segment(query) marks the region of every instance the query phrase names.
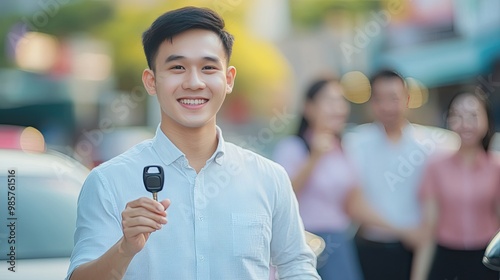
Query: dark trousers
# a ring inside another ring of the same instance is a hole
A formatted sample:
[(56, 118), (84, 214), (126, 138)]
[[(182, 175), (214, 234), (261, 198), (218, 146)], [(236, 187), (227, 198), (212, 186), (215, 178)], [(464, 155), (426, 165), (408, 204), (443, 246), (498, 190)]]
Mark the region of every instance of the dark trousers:
[(387, 243), (376, 242), (365, 239), (357, 234), (356, 239), (356, 245), (364, 278), (366, 280), (405, 280), (410, 279), (411, 269), (413, 256), (412, 252), (405, 248), (401, 242)]
[(482, 264), (482, 260), (485, 249), (475, 250), (456, 250), (437, 245), (436, 248), (428, 280), (441, 280), (445, 279), (454, 280), (496, 280), (500, 278), (498, 272), (491, 270)]

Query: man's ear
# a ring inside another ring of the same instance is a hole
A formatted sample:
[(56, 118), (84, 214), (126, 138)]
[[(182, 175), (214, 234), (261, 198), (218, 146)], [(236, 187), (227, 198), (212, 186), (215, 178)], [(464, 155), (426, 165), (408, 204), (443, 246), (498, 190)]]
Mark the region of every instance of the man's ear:
[(226, 72), (226, 83), (227, 85), (226, 90), (226, 94), (230, 94), (232, 92), (234, 85), (236, 74), (236, 68), (233, 66), (229, 66)]
[(154, 95), (156, 94), (156, 90), (155, 75), (152, 69), (145, 69), (143, 72), (142, 79), (144, 86), (147, 91), (149, 95)]

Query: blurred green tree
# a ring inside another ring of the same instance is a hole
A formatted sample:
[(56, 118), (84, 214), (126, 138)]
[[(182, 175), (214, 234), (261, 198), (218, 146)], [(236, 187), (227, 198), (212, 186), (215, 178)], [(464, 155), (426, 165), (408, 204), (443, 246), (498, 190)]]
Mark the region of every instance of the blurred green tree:
[(50, 34), (60, 38), (73, 35), (76, 33), (88, 32), (100, 27), (105, 22), (111, 18), (114, 12), (114, 7), (109, 1), (72, 1), (66, 4), (60, 4), (56, 0), (50, 8), (41, 8), (34, 12), (26, 14), (12, 14), (0, 18), (0, 58), (0, 67), (14, 67), (13, 62), (8, 55), (8, 48), (14, 48), (16, 42), (21, 34), (14, 33), (12, 29), (16, 26), (24, 26), (25, 31), (35, 31)]
[(290, 6), (292, 21), (298, 28), (313, 28), (322, 24), (326, 15), (334, 11), (344, 11), (354, 15), (364, 13), (374, 9), (380, 7), (382, 0), (374, 0), (372, 1), (360, 0), (289, 0)]

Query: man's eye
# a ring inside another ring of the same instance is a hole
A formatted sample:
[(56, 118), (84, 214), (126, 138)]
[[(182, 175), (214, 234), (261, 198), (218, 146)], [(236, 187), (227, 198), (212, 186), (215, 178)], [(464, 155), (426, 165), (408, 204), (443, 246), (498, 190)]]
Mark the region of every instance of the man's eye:
[(202, 68), (205, 70), (216, 70), (216, 67), (212, 66), (206, 66)]
[(171, 67), (171, 69), (178, 70), (182, 70), (183, 68), (183, 67), (179, 65), (174, 65), (176, 66)]

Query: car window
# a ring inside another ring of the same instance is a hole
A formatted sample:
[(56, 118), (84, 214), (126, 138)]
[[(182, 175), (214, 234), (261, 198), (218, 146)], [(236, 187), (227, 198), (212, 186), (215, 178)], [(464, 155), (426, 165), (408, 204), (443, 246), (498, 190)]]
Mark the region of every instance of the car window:
[[(0, 259), (7, 259), (10, 250), (10, 246), (15, 245), (16, 259), (58, 257), (69, 257), (73, 247), (73, 235), (75, 227), (76, 217), (77, 200), (81, 186), (77, 181), (54, 178), (20, 176), (16, 177), (15, 198), (15, 211), (13, 216), (9, 216), (8, 201), (7, 175), (0, 175), (0, 181), (4, 186), (0, 185), (0, 219), (2, 223), (0, 227), (0, 245)], [(15, 220), (8, 220), (14, 216)], [(11, 227), (14, 221), (15, 228)]]

